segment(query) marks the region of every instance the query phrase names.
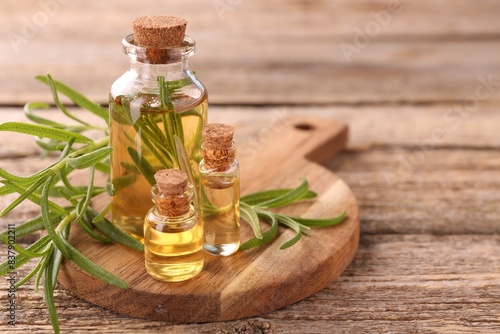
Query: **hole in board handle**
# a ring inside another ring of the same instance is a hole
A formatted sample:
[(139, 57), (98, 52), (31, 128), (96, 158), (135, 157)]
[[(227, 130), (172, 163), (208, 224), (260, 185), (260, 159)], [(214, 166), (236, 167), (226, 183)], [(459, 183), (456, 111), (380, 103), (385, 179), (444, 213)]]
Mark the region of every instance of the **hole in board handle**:
[(299, 130), (306, 131), (310, 131), (314, 129), (315, 127), (313, 125), (306, 123), (298, 123), (300, 124), (295, 124), (295, 128)]

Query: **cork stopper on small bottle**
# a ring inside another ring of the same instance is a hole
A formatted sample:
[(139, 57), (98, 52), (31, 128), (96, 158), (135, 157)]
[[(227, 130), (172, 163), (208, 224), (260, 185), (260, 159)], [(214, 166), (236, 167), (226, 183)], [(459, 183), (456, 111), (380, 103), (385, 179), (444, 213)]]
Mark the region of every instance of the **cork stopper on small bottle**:
[(160, 196), (156, 196), (155, 199), (160, 214), (171, 217), (183, 215), (189, 211), (191, 197), (184, 194), (187, 188), (188, 180), (186, 173), (175, 169), (163, 169), (155, 173), (154, 177), (156, 181)]
[(236, 152), (233, 141), (234, 131), (234, 127), (224, 124), (216, 123), (205, 125), (202, 131), (204, 142), (202, 151), (205, 165), (208, 169), (213, 169), (219, 171), (226, 171), (234, 161)]
[(156, 64), (166, 62), (171, 56), (168, 55), (168, 51), (162, 49), (172, 47), (182, 46), (184, 40), (187, 21), (181, 18), (170, 16), (144, 16), (136, 18), (133, 22), (134, 40), (134, 44), (138, 46), (150, 48), (152, 49), (147, 50), (148, 61)]

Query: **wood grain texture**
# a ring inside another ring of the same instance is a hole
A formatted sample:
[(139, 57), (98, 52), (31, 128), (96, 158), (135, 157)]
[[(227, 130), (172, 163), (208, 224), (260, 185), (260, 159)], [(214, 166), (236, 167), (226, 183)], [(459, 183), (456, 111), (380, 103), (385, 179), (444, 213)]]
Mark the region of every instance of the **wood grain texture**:
[[(374, 14), (387, 9), (389, 1), (316, 1), (310, 4), (306, 1), (242, 1), (228, 9), (221, 20), (213, 1), (178, 1), (162, 1), (162, 9), (167, 13), (184, 17), (189, 20), (188, 33), (198, 41), (198, 52), (192, 59), (191, 66), (208, 88), (211, 102), (219, 104), (262, 104), (393, 103), (436, 102), (461, 100), (473, 92), (478, 76), (493, 75), (496, 81), (500, 79), (499, 41), (500, 30), (495, 3), (487, 0), (475, 1), (401, 1), (401, 11), (391, 15), (384, 26), (379, 24), (370, 37), (357, 43), (357, 37), (371, 24), (377, 24)], [(133, 2), (114, 0), (103, 2), (72, 1), (61, 4), (51, 17), (24, 38), (22, 33), (35, 17), (44, 17), (44, 10), (37, 1), (4, 0), (1, 9), (6, 13), (0, 25), (0, 48), (4, 50), (0, 56), (0, 69), (4, 75), (0, 78), (0, 104), (23, 104), (29, 100), (51, 101), (47, 89), (32, 78), (36, 75), (49, 73), (76, 88), (86, 92), (94, 100), (106, 102), (110, 85), (128, 68), (128, 58), (122, 54), (121, 39), (131, 31), (131, 21), (138, 15), (157, 13), (158, 1), (152, 0), (143, 1), (140, 6)], [(342, 43), (352, 45), (356, 50), (352, 57), (346, 57), (341, 48)], [(435, 13), (430, 17), (422, 19), (423, 13)]]
[[(352, 260), (358, 244), (359, 234), (358, 207), (354, 196), (345, 183), (328, 170), (309, 160), (323, 161), (338, 153), (345, 145), (347, 138), (347, 127), (341, 123), (318, 118), (287, 119), (282, 120), (286, 127), (273, 129), (278, 139), (259, 152), (239, 158), (241, 166), (241, 188), (243, 193), (273, 188), (289, 188), (298, 182), (298, 178), (305, 177), (319, 197), (312, 202), (303, 203), (279, 210), (293, 216), (324, 218), (335, 216), (346, 210), (349, 216), (341, 225), (314, 231), (310, 238), (306, 238), (294, 247), (280, 252), (279, 247), (293, 236), (293, 231), (282, 232), (274, 243), (268, 247), (238, 253), (226, 258), (206, 256), (204, 270), (195, 278), (185, 282), (174, 284), (166, 284), (155, 280), (145, 272), (143, 254), (117, 245), (104, 245), (93, 242), (82, 230), (73, 229), (70, 238), (71, 244), (87, 257), (107, 270), (119, 276), (129, 283), (131, 289), (125, 290), (110, 286), (91, 277), (69, 261), (63, 262), (59, 280), (66, 288), (84, 299), (96, 304), (127, 315), (153, 320), (162, 320), (171, 323), (189, 323), (239, 319), (263, 314), (283, 307), (314, 294), (340, 275)], [(247, 240), (253, 236), (250, 226), (242, 224), (242, 240)], [(238, 146), (240, 151), (245, 153), (245, 146)]]
[[(39, 0), (2, 0), (0, 7), (0, 105), (0, 121), (23, 118), (19, 109), (8, 108), (33, 100), (52, 101), (47, 88), (31, 79), (36, 74), (50, 73), (104, 103), (110, 83), (125, 70), (128, 60), (121, 54), (120, 41), (134, 17), (163, 9), (166, 13), (185, 17), (190, 21), (188, 32), (198, 40), (198, 51), (190, 63), (208, 88), (211, 100), (210, 120), (234, 123), (240, 130), (238, 141), (259, 150), (273, 139), (265, 128), (282, 115), (302, 114), (341, 119), (350, 125), (349, 148), (325, 164), (351, 187), (360, 204), (361, 233), (360, 244), (354, 261), (337, 280), (309, 298), (260, 317), (224, 322), (178, 325), (125, 317), (85, 302), (58, 285), (56, 302), (63, 332), (82, 333), (295, 333), (500, 333), (499, 276), (500, 195), (498, 181), (500, 176), (499, 91), (497, 87), (472, 113), (446, 120), (468, 96), (474, 96), (479, 76), (500, 77), (498, 55), (500, 28), (498, 1), (486, 0), (401, 1), (404, 9), (348, 62), (339, 49), (341, 43), (354, 44), (358, 28), (363, 30), (377, 12), (387, 8), (388, 0), (324, 0), (228, 1), (237, 5), (220, 20), (211, 1), (181, 0), (141, 0), (141, 5), (131, 1), (69, 1), (15, 53), (9, 40), (9, 33), (17, 33), (40, 9)], [(9, 327), (1, 314), (0, 333), (52, 333), (43, 301), (31, 282), (19, 290), (18, 326)], [(47, 164), (27, 138), (0, 135), (0, 165), (11, 171), (28, 174)], [(0, 220), (0, 226), (20, 222), (39, 213), (28, 204)], [(433, 131), (443, 128), (447, 135), (422, 155), (422, 141), (430, 139)], [(18, 274), (24, 276), (35, 264), (31, 263)], [(18, 241), (23, 245), (34, 240), (35, 235)], [(8, 283), (1, 279), (0, 290), (3, 295)], [(14, 198), (0, 198), (0, 208)], [(7, 248), (0, 246), (0, 258), (5, 258)], [(214, 108), (213, 103), (233, 105)]]
[[(324, 107), (292, 108), (219, 107), (210, 109), (210, 120), (214, 122), (225, 121), (238, 127), (238, 141), (258, 150), (272, 139), (264, 130), (271, 124), (276, 124), (282, 115), (314, 115), (347, 121), (351, 129), (348, 149), (325, 164), (350, 185), (360, 204), (361, 232), (360, 244), (353, 262), (337, 280), (309, 298), (282, 309), (254, 318), (215, 323), (176, 325), (121, 316), (80, 299), (59, 285), (56, 291), (56, 302), (63, 332), (121, 333), (125, 331), (139, 333), (153, 333), (167, 330), (172, 333), (333, 333), (390, 333), (497, 333), (500, 329), (499, 315), (500, 264), (500, 213), (498, 209), (500, 161), (498, 157), (499, 142), (494, 125), (500, 123), (500, 114), (495, 106), (486, 105), (462, 123), (460, 131), (450, 131), (445, 141), (436, 145), (434, 156), (419, 164), (412, 176), (394, 185), (388, 184), (383, 172), (397, 169), (402, 160), (416, 148), (415, 141), (426, 137), (431, 129), (443, 125), (442, 116), (451, 106)], [(10, 327), (4, 322), (0, 322), (0, 330), (15, 333), (50, 333), (51, 329), (41, 294), (36, 294), (32, 280), (19, 290), (18, 326)], [(2, 144), (3, 155), (0, 165), (11, 171), (28, 174), (49, 163), (38, 158), (33, 143), (25, 136), (15, 141), (23, 149), (19, 152), (9, 145)], [(9, 222), (19, 223), (38, 213), (31, 206), (0, 219), (2, 227)], [(23, 118), (18, 109), (2, 109), (2, 120), (18, 120)], [(23, 277), (36, 263), (31, 263), (18, 274)], [(0, 246), (0, 258), (6, 258), (6, 248)], [(6, 281), (0, 280), (0, 288), (5, 291)], [(7, 137), (0, 133), (0, 142), (4, 143)], [(31, 242), (34, 238), (24, 238), (25, 242)], [(6, 205), (3, 197), (0, 206)]]
[[(257, 318), (204, 324), (170, 325), (164, 322), (150, 321), (121, 316), (83, 301), (60, 287), (56, 291), (56, 302), (63, 332), (82, 333), (86, 331), (104, 333), (121, 333), (125, 332), (152, 333), (162, 330), (171, 333), (297, 333), (311, 332), (316, 333), (349, 332), (434, 333), (496, 333), (500, 327), (498, 320), (499, 277), (500, 249), (498, 236), (459, 235), (451, 236), (411, 235), (362, 235), (358, 251), (353, 262), (340, 278), (316, 294), (300, 302)], [(51, 329), (41, 296), (33, 292), (32, 282), (19, 290), (18, 326), (10, 327), (4, 323), (0, 324), (0, 329), (14, 333), (25, 333), (28, 328), (33, 333), (49, 333)], [(25, 275), (34, 264), (19, 272), (20, 276)], [(1, 247), (0, 256), (6, 257), (5, 247)]]

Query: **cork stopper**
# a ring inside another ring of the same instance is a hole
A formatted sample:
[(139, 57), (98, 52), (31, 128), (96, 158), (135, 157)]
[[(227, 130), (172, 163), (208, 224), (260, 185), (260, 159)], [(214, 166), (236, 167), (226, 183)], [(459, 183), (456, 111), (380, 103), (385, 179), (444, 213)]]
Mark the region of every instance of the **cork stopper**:
[(157, 48), (173, 47), (182, 45), (184, 39), (187, 22), (186, 20), (172, 16), (143, 16), (137, 18), (133, 21), (134, 39), (135, 44), (139, 46), (143, 46)]
[(183, 215), (189, 211), (191, 197), (185, 194), (188, 183), (188, 177), (184, 172), (174, 169), (163, 169), (155, 173), (154, 177), (156, 181), (159, 194), (154, 198), (160, 214), (171, 217)]
[(216, 123), (205, 125), (202, 131), (204, 142), (202, 150), (205, 166), (209, 169), (213, 169), (219, 171), (226, 171), (235, 159), (235, 154), (236, 152), (233, 141), (234, 131), (234, 127), (224, 124)]
[(155, 63), (157, 64), (166, 62), (173, 56), (168, 54), (168, 50), (160, 50), (162, 49), (172, 47), (182, 46), (185, 36), (187, 21), (181, 18), (170, 16), (143, 16), (136, 18), (133, 22), (134, 40), (134, 44), (138, 46), (152, 48), (147, 51), (147, 56), (150, 63)]

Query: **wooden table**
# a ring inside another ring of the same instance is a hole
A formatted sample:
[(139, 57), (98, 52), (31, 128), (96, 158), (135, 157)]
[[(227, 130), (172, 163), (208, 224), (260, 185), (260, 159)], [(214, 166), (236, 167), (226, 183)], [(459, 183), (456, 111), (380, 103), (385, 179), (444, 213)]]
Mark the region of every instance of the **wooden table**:
[[(121, 52), (120, 39), (131, 31), (130, 23), (135, 16), (161, 12), (188, 18), (188, 33), (198, 41), (198, 51), (191, 64), (210, 91), (210, 121), (223, 121), (237, 125), (240, 142), (253, 142), (275, 116), (294, 114), (341, 119), (349, 124), (351, 132), (348, 148), (326, 165), (349, 184), (360, 202), (361, 236), (358, 254), (342, 276), (319, 293), (284, 309), (250, 319), (225, 322), (174, 326), (121, 316), (78, 299), (59, 286), (55, 292), (62, 332), (135, 333), (315, 333), (500, 333), (500, 114), (498, 110), (500, 99), (500, 3), (486, 0), (357, 1), (191, 1), (117, 1), (2, 0), (0, 15), (0, 88), (0, 121), (23, 120), (22, 104), (32, 100), (52, 101), (48, 90), (31, 78), (46, 72), (88, 94), (91, 98), (105, 104), (110, 83), (126, 69), (128, 60)], [(2, 307), (0, 333), (48, 333), (52, 331), (41, 295), (34, 292), (33, 281), (18, 290), (17, 326), (8, 326), (6, 318), (7, 281), (0, 279)], [(0, 151), (1, 167), (19, 174), (28, 174), (47, 164), (29, 137), (1, 133)], [(1, 225), (19, 223), (37, 214), (34, 206), (26, 205), (1, 220)], [(0, 247), (2, 262), (6, 257), (6, 247)], [(35, 238), (19, 240), (23, 246)], [(2, 207), (9, 201), (2, 199)]]

